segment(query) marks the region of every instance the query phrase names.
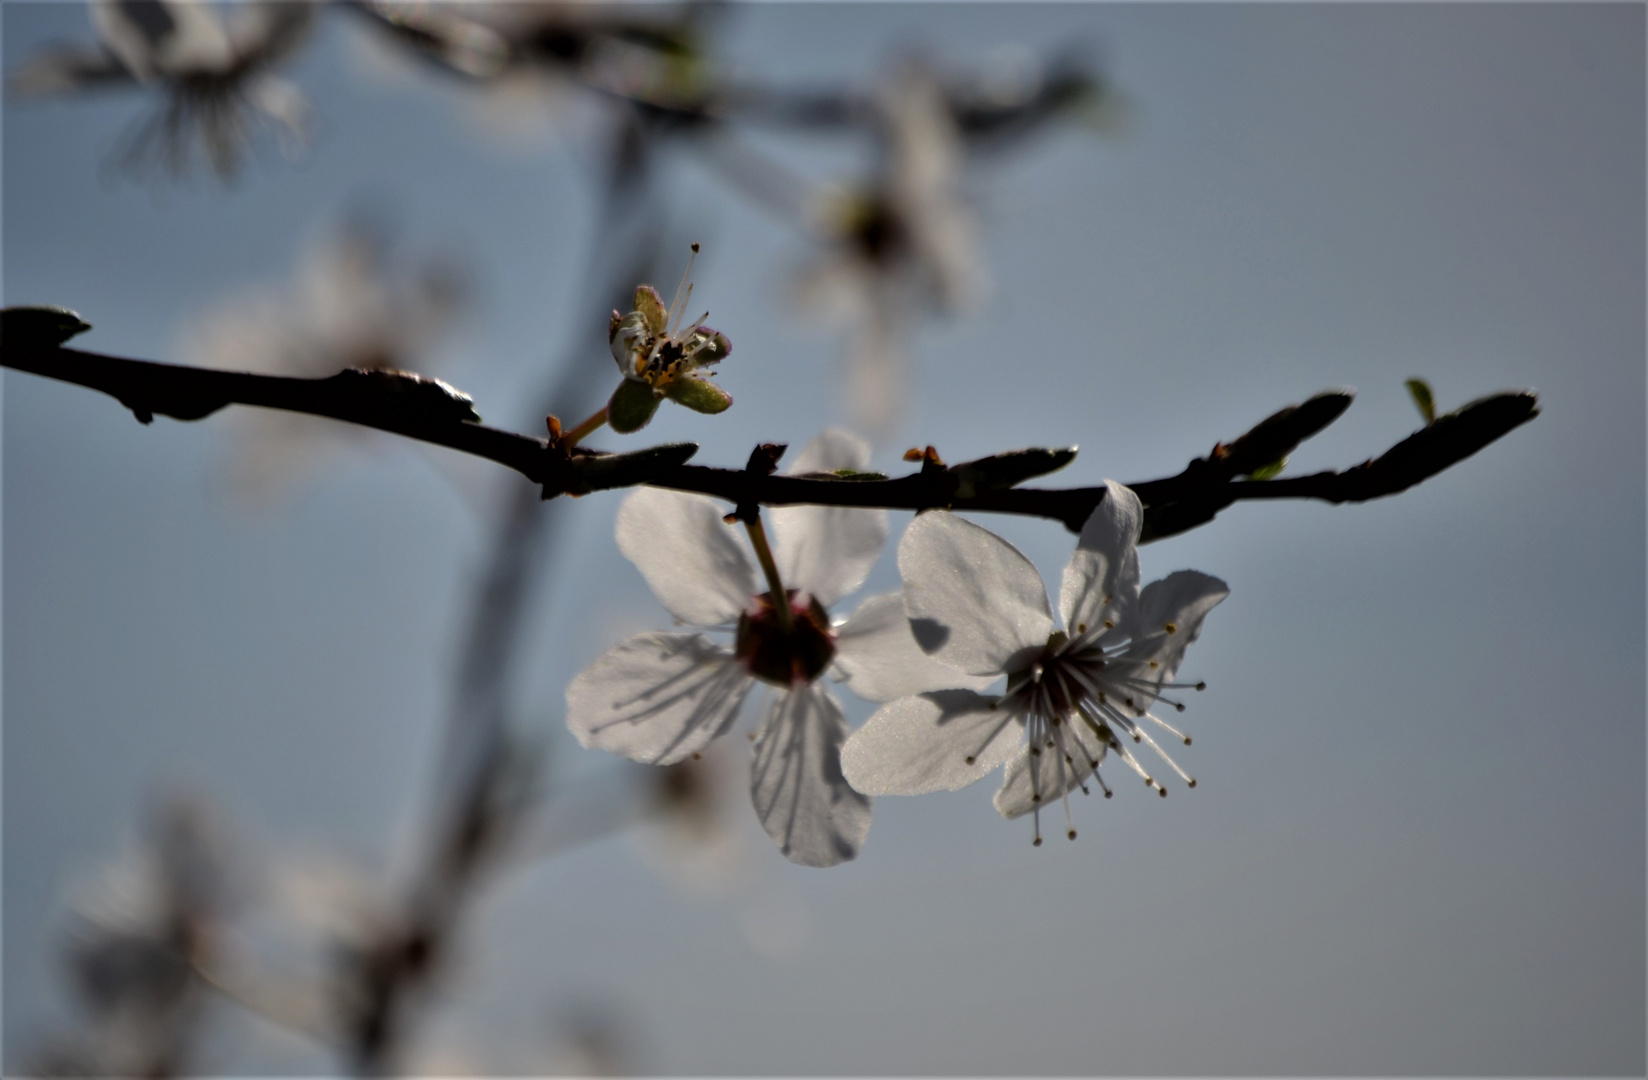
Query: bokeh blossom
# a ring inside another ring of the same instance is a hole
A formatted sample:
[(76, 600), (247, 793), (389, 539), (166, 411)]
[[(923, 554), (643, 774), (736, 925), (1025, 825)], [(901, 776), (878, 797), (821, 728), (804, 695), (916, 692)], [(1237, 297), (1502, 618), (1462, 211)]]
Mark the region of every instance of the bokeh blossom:
[(161, 805), (144, 842), (82, 880), (73, 897), (74, 917), (68, 949), (68, 966), (78, 998), (91, 1019), (75, 1039), (54, 1041), (30, 1070), (38, 1074), (89, 1075), (174, 1075), (192, 1068), (207, 989), (198, 971), (216, 952), (236, 892), (232, 863), (222, 829), (210, 807), (198, 800), (176, 797)]
[[(357, 222), (308, 246), (290, 283), (253, 288), (226, 300), (194, 320), (184, 331), (180, 350), (189, 362), (204, 366), (299, 377), (326, 377), (346, 369), (430, 371), (434, 350), (463, 308), (467, 293), (463, 275), (449, 259), (434, 258), (404, 270), (391, 264), (387, 242), (379, 232)], [(250, 410), (236, 417), (242, 436), (236, 443), (231, 482), (237, 497), (252, 504), (263, 502), (309, 466), (361, 440), (361, 429), (299, 414), (270, 410)]]
[[(631, 637), (598, 658), (568, 687), (568, 726), (583, 745), (611, 751), (647, 764), (669, 765), (689, 759), (733, 726), (751, 689), (761, 682), (773, 688), (769, 705), (755, 731), (750, 793), (762, 825), (788, 858), (803, 865), (828, 866), (854, 858), (870, 827), (871, 801), (848, 785), (840, 772), (839, 752), (848, 730), (840, 707), (822, 678), (833, 670), (858, 694), (876, 701), (952, 683), (954, 673), (925, 657), (910, 634), (897, 595), (870, 598), (845, 623), (831, 623), (826, 608), (859, 588), (886, 539), (884, 511), (822, 506), (779, 507), (770, 511), (774, 560), (786, 586), (790, 625), (786, 633), (771, 592), (761, 590), (757, 565), (722, 518), (722, 506), (703, 496), (644, 488), (629, 496), (619, 510), (616, 531), (619, 548), (639, 569), (662, 604), (681, 624), (734, 634), (729, 648), (698, 633), (656, 632)], [(844, 432), (826, 432), (799, 454), (791, 473), (862, 471), (868, 463), (868, 446)]]
[(36, 57), (12, 79), (13, 88), (26, 93), (46, 93), (134, 83), (159, 90), (165, 100), (157, 111), (130, 134), (118, 155), (121, 165), (141, 173), (156, 163), (174, 176), (188, 172), (199, 156), (224, 179), (234, 176), (260, 123), (273, 131), (283, 152), (289, 155), (308, 137), (311, 108), (297, 87), (273, 74), (271, 69), (288, 59), (305, 40), (317, 7), (306, 0), (258, 0), (221, 7), (196, 0), (93, 0), (90, 17), (98, 40), (97, 48), (65, 47)]
[(982, 277), (974, 217), (959, 190), (964, 147), (948, 100), (934, 70), (913, 59), (898, 66), (872, 97), (879, 157), (876, 175), (863, 187), (834, 192), (820, 201), (815, 229), (828, 243), (828, 252), (802, 270), (796, 290), (801, 304), (825, 318), (848, 326), (849, 338), (845, 387), (849, 408), (857, 423), (880, 438), (906, 413), (911, 392), (907, 338), (913, 318), (929, 310), (949, 314), (961, 310), (982, 292)]
[(967, 677), (1007, 677), (1003, 693), (987, 697), (966, 688), (907, 696), (884, 706), (848, 741), (841, 760), (852, 786), (867, 794), (913, 794), (961, 788), (1005, 765), (1005, 777), (994, 804), (1006, 818), (1036, 814), (1035, 844), (1041, 844), (1040, 811), (1051, 799), (1063, 800), (1070, 839), (1077, 835), (1069, 816), (1068, 793), (1092, 781), (1110, 796), (1098, 767), (1112, 752), (1163, 796), (1167, 792), (1129, 749), (1128, 743), (1148, 744), (1184, 781), (1195, 784), (1160, 747), (1143, 721), (1188, 745), (1189, 739), (1150, 710), (1162, 706), (1183, 710), (1170, 691), (1192, 687), (1171, 681), (1207, 613), (1229, 593), (1222, 580), (1192, 570), (1178, 571), (1141, 589), (1136, 546), (1142, 522), (1142, 506), (1132, 490), (1109, 481), (1106, 495), (1086, 523), (1063, 577), (1059, 607), (1066, 629), (1056, 631), (1040, 575), (1026, 557), (1001, 538), (947, 511), (920, 515), (906, 532), (898, 548), (904, 603), (916, 638), (928, 655)]

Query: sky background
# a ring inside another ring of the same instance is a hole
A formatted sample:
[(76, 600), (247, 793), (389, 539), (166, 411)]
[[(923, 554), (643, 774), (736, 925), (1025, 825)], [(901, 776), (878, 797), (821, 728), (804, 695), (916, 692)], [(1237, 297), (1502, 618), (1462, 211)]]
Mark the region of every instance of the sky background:
[[(1495, 389), (1537, 388), (1541, 417), (1416, 490), (1365, 505), (1249, 504), (1140, 553), (1146, 581), (1191, 566), (1230, 582), (1183, 671), (1210, 684), (1181, 719), (1196, 743), (1175, 756), (1201, 783), (1160, 800), (1134, 783), (1074, 807), (1081, 839), (1031, 848), (1029, 823), (996, 816), (989, 782), (951, 795), (882, 799), (859, 860), (824, 872), (785, 864), (733, 793), (748, 846), (742, 883), (711, 893), (687, 887), (635, 830), (589, 842), (500, 880), (475, 915), (466, 958), (427, 1034), (430, 1058), (497, 1073), (541, 1069), (580, 1010), (613, 1017), (631, 1068), (672, 1073), (1643, 1074), (1644, 1064), (1644, 14), (1641, 5), (845, 5), (735, 8), (716, 32), (715, 52), (751, 74), (791, 84), (870, 80), (904, 49), (976, 66), (1007, 45), (1087, 49), (1134, 103), (1123, 138), (1068, 126), (968, 175), (989, 294), (961, 318), (919, 322), (916, 408), (875, 459), (892, 472), (904, 447), (933, 442), (949, 461), (1026, 445), (1080, 445), (1060, 484), (1163, 477), (1282, 406), (1329, 387), (1357, 387), (1351, 412), (1294, 456), (1290, 473), (1357, 464), (1418, 426), (1402, 380), (1428, 377), (1444, 411)], [(467, 613), (509, 475), (384, 437), (350, 443), (253, 509), (226, 494), (226, 469), (248, 427), (235, 415), (141, 427), (112, 398), (10, 371), (4, 375), (4, 1065), (9, 1073), (73, 1017), (59, 967), (69, 894), (132, 842), (157, 795), (183, 787), (215, 800), (249, 861), (343, 858), (390, 882), (414, 846)], [(356, 22), (332, 12), (288, 74), (317, 103), (318, 135), (296, 165), (266, 148), (238, 183), (141, 184), (109, 174), (111, 152), (150, 106), (135, 91), (5, 103), (4, 302), (70, 305), (95, 325), (86, 349), (177, 360), (190, 323), (246, 289), (283, 283), (311, 245), (363, 205), (392, 222), (403, 254), (458, 251), (472, 269), (476, 305), (430, 360), (494, 425), (537, 434), (539, 389), (585, 311), (599, 169), (575, 125), (541, 139), (502, 136), (455, 85), (383, 64)], [(666, 406), (647, 436), (700, 441), (699, 463), (741, 465), (753, 441), (801, 442), (845, 417), (836, 388), (842, 337), (799, 314), (787, 286), (814, 251), (795, 230), (743, 202), (688, 153), (666, 170), (674, 233), (703, 241), (695, 300), (736, 343), (721, 380), (738, 404), (714, 420)], [(573, 503), (554, 582), (538, 596), (512, 697), (525, 724), (551, 740), (560, 791), (589, 791), (622, 775), (560, 728), (566, 681), (618, 639), (668, 620), (611, 540), (618, 494)], [(211, 1071), (330, 1072), (337, 1063), (297, 1038), (225, 1007)], [(46, 42), (90, 38), (81, 6), (6, 3), (3, 59), (10, 70)], [(815, 176), (851, 180), (868, 162), (845, 141), (763, 135), (761, 145)], [(1054, 523), (979, 516), (1029, 555), (1054, 587), (1074, 539)], [(890, 545), (863, 595), (898, 586)]]

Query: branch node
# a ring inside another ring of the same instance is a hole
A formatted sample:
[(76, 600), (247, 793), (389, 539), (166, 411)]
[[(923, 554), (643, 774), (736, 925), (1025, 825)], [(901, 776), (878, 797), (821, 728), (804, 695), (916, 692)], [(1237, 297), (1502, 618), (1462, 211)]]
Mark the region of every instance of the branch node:
[[(753, 477), (767, 477), (776, 470), (778, 462), (787, 449), (787, 444), (765, 443), (758, 445), (752, 450), (744, 471), (746, 475)], [(740, 520), (750, 527), (759, 523), (759, 500), (740, 499), (737, 503), (734, 512), (723, 519), (729, 524)]]

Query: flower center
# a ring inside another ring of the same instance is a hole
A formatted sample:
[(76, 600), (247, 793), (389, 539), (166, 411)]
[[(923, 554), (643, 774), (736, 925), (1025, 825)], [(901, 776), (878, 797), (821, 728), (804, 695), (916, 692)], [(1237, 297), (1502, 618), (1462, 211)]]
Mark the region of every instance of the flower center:
[(649, 357), (639, 373), (644, 381), (657, 388), (665, 387), (674, 382), (685, 366), (684, 362), (686, 350), (682, 343), (673, 339), (665, 338), (650, 350)]
[(806, 596), (804, 603), (798, 590), (790, 589), (786, 597), (791, 617), (788, 633), (783, 627), (771, 591), (755, 597), (753, 609), (741, 614), (735, 637), (735, 653), (753, 676), (785, 688), (813, 682), (826, 669), (836, 652), (834, 635), (830, 632), (828, 614), (815, 598)]
[[(1022, 666), (1009, 673), (1003, 703), (1025, 726), (1027, 752), (1033, 760), (1030, 775), (1036, 819), (1035, 844), (1041, 844), (1039, 812), (1044, 799), (1061, 798), (1069, 821), (1068, 793), (1075, 788), (1087, 793), (1086, 778), (1090, 776), (1109, 798), (1110, 792), (1098, 768), (1108, 754), (1116, 755), (1162, 797), (1168, 793), (1128, 749), (1127, 743), (1145, 743), (1192, 788), (1197, 783), (1169, 756), (1139, 722), (1147, 720), (1187, 746), (1192, 740), (1149, 710), (1159, 702), (1183, 712), (1184, 704), (1162, 694), (1168, 688), (1204, 689), (1205, 683), (1168, 683), (1154, 643), (1179, 631), (1169, 622), (1162, 631), (1105, 647), (1089, 634), (1079, 634), (1073, 641), (1062, 630), (1052, 633), (1043, 649)], [(1068, 826), (1068, 837), (1075, 839), (1074, 826)]]
[(1039, 655), (1021, 669), (1009, 673), (1006, 691), (1008, 697), (1018, 696), (1025, 704), (1027, 713), (1038, 715), (1055, 726), (1073, 713), (1084, 696), (1086, 688), (1070, 670), (1073, 657), (1064, 651), (1069, 638), (1063, 631), (1054, 631)]

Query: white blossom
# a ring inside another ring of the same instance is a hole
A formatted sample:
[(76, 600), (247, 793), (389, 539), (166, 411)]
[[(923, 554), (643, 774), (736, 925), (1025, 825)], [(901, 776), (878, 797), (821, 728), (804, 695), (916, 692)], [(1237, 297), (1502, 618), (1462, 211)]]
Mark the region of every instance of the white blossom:
[[(593, 662), (568, 687), (568, 726), (581, 743), (649, 764), (668, 765), (689, 759), (732, 727), (750, 690), (762, 681), (772, 688), (771, 699), (755, 732), (750, 794), (762, 825), (788, 858), (803, 865), (830, 866), (854, 857), (869, 831), (871, 801), (848, 785), (841, 773), (839, 753), (847, 734), (846, 719), (822, 677), (833, 670), (856, 692), (875, 701), (954, 683), (954, 673), (924, 656), (911, 636), (898, 597), (872, 597), (841, 625), (830, 622), (826, 608), (860, 587), (887, 536), (884, 511), (820, 506), (778, 507), (766, 515), (772, 527), (774, 560), (786, 587), (791, 629), (785, 634), (771, 592), (762, 590), (761, 572), (714, 500), (695, 495), (644, 487), (624, 500), (615, 528), (620, 549), (639, 569), (664, 607), (680, 622), (696, 628), (733, 632), (730, 648), (699, 633), (653, 632), (626, 639)], [(845, 432), (827, 431), (800, 453), (791, 473), (865, 468), (868, 446)]]
[(1167, 792), (1128, 747), (1146, 743), (1192, 787), (1195, 783), (1160, 748), (1152, 729), (1189, 744), (1190, 740), (1151, 710), (1160, 705), (1184, 709), (1168, 692), (1191, 686), (1171, 681), (1207, 613), (1229, 593), (1223, 581), (1195, 571), (1181, 570), (1140, 590), (1136, 544), (1143, 518), (1139, 499), (1130, 489), (1109, 481), (1106, 495), (1089, 519), (1063, 576), (1059, 607), (1066, 629), (1056, 630), (1040, 576), (1025, 556), (994, 534), (946, 511), (921, 515), (906, 532), (898, 549), (906, 613), (922, 649), (963, 677), (1007, 677), (1003, 693), (988, 697), (964, 688), (908, 696), (885, 705), (848, 741), (842, 756), (844, 772), (855, 788), (867, 794), (912, 794), (960, 788), (1005, 765), (1005, 777), (994, 804), (1006, 818), (1036, 813), (1035, 843), (1041, 843), (1039, 810), (1055, 797), (1063, 800), (1070, 839), (1068, 793), (1092, 781), (1110, 796), (1098, 767), (1112, 752), (1163, 796)]

